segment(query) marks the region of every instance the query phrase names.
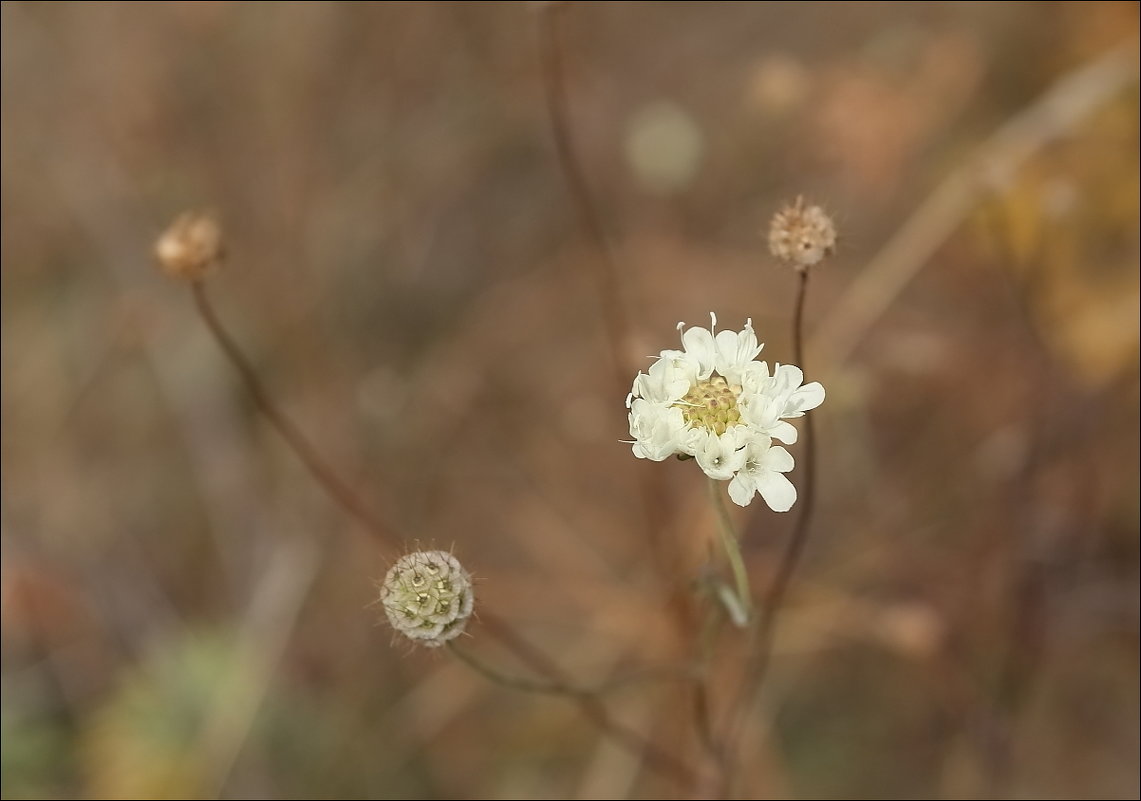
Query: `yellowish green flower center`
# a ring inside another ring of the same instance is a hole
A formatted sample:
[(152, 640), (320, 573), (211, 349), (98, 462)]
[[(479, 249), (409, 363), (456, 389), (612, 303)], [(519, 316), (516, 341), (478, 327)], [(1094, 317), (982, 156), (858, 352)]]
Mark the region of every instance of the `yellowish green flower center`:
[(725, 378), (715, 373), (708, 379), (697, 382), (681, 400), (674, 404), (675, 408), (680, 408), (687, 422), (710, 430), (719, 435), (723, 434), (728, 428), (738, 424), (740, 420), (737, 398), (741, 387), (729, 385)]

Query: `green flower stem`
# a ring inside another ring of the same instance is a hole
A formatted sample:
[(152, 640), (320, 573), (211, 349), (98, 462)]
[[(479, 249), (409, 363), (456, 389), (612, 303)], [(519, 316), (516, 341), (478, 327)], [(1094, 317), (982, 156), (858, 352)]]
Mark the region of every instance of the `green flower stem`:
[(710, 496), (718, 517), (718, 527), (722, 543), (733, 574), (736, 588), (736, 599), (739, 604), (738, 610), (744, 618), (743, 622), (738, 620), (739, 615), (733, 614), (734, 610), (730, 610), (730, 616), (738, 626), (744, 626), (752, 615), (752, 602), (747, 573), (739, 546), (737, 535), (720, 490), (720, 482), (709, 478)]

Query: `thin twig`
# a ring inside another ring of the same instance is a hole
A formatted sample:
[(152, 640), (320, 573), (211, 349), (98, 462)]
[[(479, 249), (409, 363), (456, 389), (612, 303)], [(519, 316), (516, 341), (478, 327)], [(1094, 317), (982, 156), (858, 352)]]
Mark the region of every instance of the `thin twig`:
[[(720, 766), (723, 756), (714, 729), (715, 724), (713, 707), (708, 686), (709, 667), (713, 659), (715, 646), (722, 618), (723, 606), (711, 604), (708, 608), (708, 615), (698, 635), (698, 647), (700, 671), (693, 687), (693, 705), (698, 739), (706, 755), (712, 759), (714, 765)], [(699, 791), (694, 794), (700, 796), (706, 795)]]
[(532, 693), (568, 696), (599, 696), (647, 680), (689, 680), (693, 669), (683, 666), (646, 667), (614, 676), (593, 686), (580, 686), (551, 681), (542, 681), (506, 674), (486, 663), (460, 646), (454, 640), (447, 643), (448, 650), (461, 661), (492, 682), (508, 688)]
[[(1075, 425), (1058, 425), (1059, 408), (1073, 391), (1036, 327), (1032, 307), (1034, 281), (1042, 276), (1043, 270), (1029, 271), (1020, 279), (1002, 265), (1018, 261), (1009, 237), (1002, 236), (1002, 222), (992, 215), (987, 218), (1001, 259), (992, 267), (1005, 288), (1029, 356), (1025, 361), (1029, 374), (1038, 376), (1033, 403), (1028, 406), (1027, 422), (1028, 440), (1024, 462), (1001, 501), (1018, 523), (1006, 527), (1008, 547), (1004, 554), (1007, 581), (1006, 610), (1009, 614), (1004, 642), (988, 707), (979, 719), (986, 722), (975, 736), (982, 756), (985, 796), (996, 799), (1009, 798), (1013, 776), (1013, 731), (1017, 715), (1033, 689), (1034, 679), (1040, 670), (1047, 610), (1042, 600), (1049, 595), (1047, 564), (1059, 560), (1060, 543), (1049, 538), (1048, 550), (1034, 554), (1031, 546), (1036, 537), (1041, 540), (1043, 522), (1037, 513), (1035, 482), (1051, 459), (1049, 442), (1078, 435)], [(1079, 407), (1088, 412), (1089, 404), (1083, 402)]]
[[(697, 776), (690, 767), (628, 727), (614, 720), (603, 705), (595, 695), (575, 694), (571, 696), (577, 701), (583, 714), (600, 730), (632, 753), (641, 757), (650, 768), (687, 786), (692, 786)], [(534, 670), (552, 679), (555, 684), (570, 686), (562, 670), (544, 654), (528, 642), (520, 638), (509, 625), (496, 616), (485, 611), (480, 613), (480, 621), (487, 630)]]
[(623, 387), (629, 383), (629, 371), (624, 350), (629, 340), (629, 327), (622, 301), (621, 284), (612, 248), (576, 149), (569, 119), (567, 93), (561, 52), (557, 32), (557, 14), (561, 12), (558, 4), (546, 4), (538, 11), (540, 44), (546, 101), (559, 163), (581, 223), (597, 253), (594, 263), (597, 294), (608, 341), (614, 376), (618, 386)]
[[(560, 3), (546, 3), (538, 9), (538, 36), (546, 103), (559, 164), (581, 224), (596, 253), (593, 259), (595, 286), (612, 368), (615, 391), (620, 395), (627, 391), (633, 370), (627, 363), (627, 351), (630, 341), (630, 327), (623, 302), (623, 289), (618, 266), (601, 214), (595, 201), (574, 141), (571, 124), (564, 66), (558, 34), (557, 15), (564, 9)], [(667, 530), (666, 510), (659, 471), (639, 472), (637, 479), (647, 545), (657, 575), (667, 589), (669, 607), (679, 635), (684, 641), (695, 625), (687, 584), (677, 567), (681, 558), (675, 545), (664, 536)], [(695, 707), (704, 708), (707, 704), (704, 677), (695, 680)]]
[[(844, 360), (915, 275), (961, 223), (980, 198), (1010, 176), (1048, 142), (1068, 132), (1124, 88), (1138, 80), (1136, 67), (1138, 42), (1134, 39), (1065, 75), (1033, 103), (1004, 124), (957, 170), (946, 178), (895, 233), (826, 316), (811, 342), (814, 356), (821, 364), (833, 365)], [(745, 681), (755, 686), (742, 693), (730, 714), (738, 720), (730, 725), (726, 754), (732, 754), (740, 726), (740, 717), (764, 682), (770, 659), (776, 615), (805, 542), (814, 503), (815, 480), (813, 419), (810, 413), (805, 420), (806, 459), (801, 513), (760, 612)], [(803, 273), (794, 323), (794, 349), (799, 366), (805, 365), (801, 318), (807, 275)], [(732, 767), (727, 756), (722, 777), (722, 797), (728, 794)]]
[[(197, 310), (213, 336), (242, 379), (257, 408), (270, 422), (308, 469), (311, 474), (341, 508), (360, 521), (377, 540), (392, 545), (395, 538), (390, 529), (370, 511), (354, 490), (329, 467), (297, 426), (273, 401), (250, 362), (217, 316), (200, 281), (191, 284)], [(596, 696), (576, 693), (570, 696), (578, 703), (583, 714), (602, 732), (644, 760), (649, 768), (688, 784), (693, 782), (694, 773), (689, 767), (627, 727), (613, 720)], [(508, 624), (489, 612), (483, 611), (480, 618), (486, 628), (522, 661), (551, 680), (553, 685), (570, 686), (562, 670), (541, 651), (519, 636)]]
[[(614, 388), (619, 397), (628, 390), (633, 370), (626, 357), (630, 328), (622, 299), (623, 293), (617, 262), (575, 145), (570, 118), (568, 96), (558, 32), (557, 17), (563, 7), (557, 3), (547, 3), (538, 10), (539, 46), (547, 107), (560, 168), (568, 187), (581, 224), (596, 253), (593, 263), (598, 306), (601, 312), (613, 374)], [(645, 537), (658, 575), (669, 589), (669, 601), (680, 633), (684, 636), (692, 626), (692, 616), (687, 604), (688, 592), (675, 567), (679, 557), (663, 536), (666, 521), (659, 472), (638, 473), (637, 481), (643, 516)]]
[[(816, 472), (815, 467), (815, 439), (813, 415), (810, 411), (804, 418), (802, 477), (798, 500), (799, 514), (792, 533), (783, 552), (776, 572), (763, 595), (756, 623), (748, 642), (748, 655), (741, 685), (730, 711), (722, 755), (719, 797), (727, 797), (732, 783), (736, 750), (746, 712), (753, 707), (753, 700), (761, 693), (770, 665), (778, 619), (787, 591), (808, 539), (815, 503)], [(805, 369), (804, 336), (804, 314), (806, 305), (809, 270), (800, 271), (793, 320), (793, 350), (796, 363)]]
[[(804, 416), (802, 479), (799, 497), (799, 516), (777, 571), (763, 600), (764, 606), (758, 627), (763, 645), (766, 636), (770, 637), (774, 618), (781, 604), (804, 547), (814, 512), (816, 481), (814, 416), (810, 413)], [(806, 369), (803, 319), (806, 306), (809, 270), (799, 272), (799, 281), (793, 321), (793, 347), (795, 362), (802, 370)]]
[(383, 544), (392, 547), (400, 547), (400, 542), (390, 527), (373, 512), (362, 499), (325, 461), (295, 423), (279, 408), (263, 385), (252, 365), (219, 319), (206, 293), (205, 285), (200, 281), (191, 283), (192, 292), (197, 310), (216, 341), (240, 376), (251, 398), (259, 410), (279, 433), (317, 481), (342, 508), (362, 523), (367, 532)]

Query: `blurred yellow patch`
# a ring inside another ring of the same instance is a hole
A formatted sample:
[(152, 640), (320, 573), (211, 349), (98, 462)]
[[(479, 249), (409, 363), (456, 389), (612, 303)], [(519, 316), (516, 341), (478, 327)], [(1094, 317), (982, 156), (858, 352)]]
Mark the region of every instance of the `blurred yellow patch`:
[(192, 635), (154, 652), (153, 657), (126, 673), (117, 691), (89, 718), (81, 739), (82, 762), (89, 796), (95, 798), (197, 798), (207, 792), (211, 777), (210, 746), (202, 737), (220, 690), (238, 670), (239, 653), (226, 638), (214, 635)]
[(1107, 108), (1069, 141), (1058, 144), (1003, 189), (976, 219), (981, 236), (995, 249), (994, 257), (1014, 274), (1043, 342), (1088, 386), (1103, 386), (1125, 371), (1136, 368), (1139, 345), (1139, 316), (1138, 224), (1139, 206), (1137, 97), (1130, 96)]

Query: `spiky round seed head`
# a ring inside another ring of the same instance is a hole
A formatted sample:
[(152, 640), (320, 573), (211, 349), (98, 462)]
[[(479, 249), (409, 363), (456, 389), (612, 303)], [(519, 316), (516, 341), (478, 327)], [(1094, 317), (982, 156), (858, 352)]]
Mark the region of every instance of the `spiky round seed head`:
[(473, 608), (474, 599), (471, 577), (456, 558), (449, 551), (414, 551), (400, 558), (387, 573), (380, 590), (380, 601), (393, 628), (413, 641), (427, 647), (437, 647), (462, 633)]

